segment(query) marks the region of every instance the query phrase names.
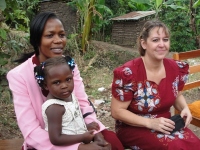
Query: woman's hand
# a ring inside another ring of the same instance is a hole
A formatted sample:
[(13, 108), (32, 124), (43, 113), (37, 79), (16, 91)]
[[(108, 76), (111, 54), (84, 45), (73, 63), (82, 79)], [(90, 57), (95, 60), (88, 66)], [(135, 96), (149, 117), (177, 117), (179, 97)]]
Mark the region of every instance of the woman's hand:
[(172, 120), (162, 117), (159, 118), (149, 119), (149, 122), (147, 127), (150, 129), (152, 129), (156, 131), (162, 132), (164, 134), (170, 134), (171, 130), (172, 132), (175, 127), (175, 124)]
[(180, 113), (181, 117), (185, 120), (185, 127), (187, 127), (190, 123), (192, 120), (192, 116), (190, 111), (188, 107), (186, 107), (181, 111), (181, 115)]
[(92, 123), (86, 124), (88, 130), (91, 131), (89, 130), (94, 130), (98, 131), (100, 128), (99, 124), (95, 122), (90, 122)]
[(94, 142), (87, 144), (80, 144), (78, 148), (78, 150), (111, 150), (111, 145), (106, 141), (101, 133), (96, 133), (98, 134), (95, 134), (94, 138)]
[(84, 138), (83, 139), (85, 140), (81, 141), (86, 144), (90, 143), (93, 139), (95, 135), (94, 134), (94, 130), (90, 130), (92, 131), (85, 132), (83, 135)]
[(94, 138), (94, 142), (96, 142), (99, 146), (106, 147), (111, 147), (111, 145), (104, 139), (103, 135), (99, 132), (100, 133), (95, 134)]
[(190, 123), (192, 120), (192, 116), (187, 104), (185, 99), (184, 96), (183, 96), (181, 91), (179, 91), (178, 95), (174, 104), (174, 106), (177, 110), (181, 112), (180, 114), (181, 116), (185, 121), (185, 127), (187, 127)]

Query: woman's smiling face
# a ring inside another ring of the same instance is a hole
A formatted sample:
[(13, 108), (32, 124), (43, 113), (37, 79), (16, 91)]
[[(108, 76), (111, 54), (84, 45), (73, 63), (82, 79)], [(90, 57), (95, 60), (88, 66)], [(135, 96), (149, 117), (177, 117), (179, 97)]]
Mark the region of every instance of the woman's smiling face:
[(65, 31), (63, 25), (60, 20), (55, 18), (51, 18), (46, 22), (43, 33), (41, 39), (41, 43), (39, 49), (39, 55), (38, 57), (40, 62), (42, 62), (49, 58), (62, 55), (66, 44), (66, 38)]
[(167, 35), (165, 30), (161, 27), (155, 27), (150, 31), (149, 36), (146, 41), (142, 40), (141, 44), (142, 46), (146, 51), (145, 55), (147, 55), (152, 58), (159, 60), (162, 60), (168, 54), (170, 46), (170, 40), (168, 35)]

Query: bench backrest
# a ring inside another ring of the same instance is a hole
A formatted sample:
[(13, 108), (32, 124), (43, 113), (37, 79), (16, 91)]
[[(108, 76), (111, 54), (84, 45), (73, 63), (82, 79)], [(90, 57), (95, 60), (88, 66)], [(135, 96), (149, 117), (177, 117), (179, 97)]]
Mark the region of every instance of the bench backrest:
[(23, 141), (25, 140), (21, 139), (9, 139), (5, 140), (0, 140), (0, 150), (21, 150), (22, 149)]
[[(198, 58), (199, 57), (200, 59), (200, 49), (196, 49), (198, 50), (194, 50), (185, 52), (174, 53), (173, 55), (173, 59), (182, 61), (190, 59)], [(183, 91), (198, 87), (200, 87), (200, 80), (197, 80), (195, 81), (186, 83), (183, 89)], [(196, 65), (190, 65), (189, 70), (190, 71), (189, 74), (192, 74), (200, 72), (200, 64)], [(200, 79), (200, 75), (199, 78)]]

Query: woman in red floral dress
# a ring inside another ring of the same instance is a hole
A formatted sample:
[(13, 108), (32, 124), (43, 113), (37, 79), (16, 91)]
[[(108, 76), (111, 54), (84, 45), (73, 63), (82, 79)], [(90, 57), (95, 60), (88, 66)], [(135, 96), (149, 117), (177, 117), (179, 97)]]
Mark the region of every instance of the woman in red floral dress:
[[(200, 139), (186, 127), (191, 123), (192, 117), (184, 97), (181, 92), (188, 76), (188, 69), (189, 67), (187, 63), (173, 60), (174, 59), (165, 58), (169, 51), (170, 45), (170, 38), (169, 31), (165, 24), (158, 20), (152, 20), (146, 22), (138, 39), (139, 50), (141, 57), (129, 61), (114, 70), (114, 76), (112, 86), (112, 98), (111, 107), (112, 115), (116, 120), (116, 132), (123, 145), (134, 150), (195, 150), (200, 149)], [(169, 119), (171, 117), (170, 108), (172, 105), (181, 112), (181, 116), (185, 121), (185, 127), (176, 132), (172, 132), (175, 127), (175, 123)]]

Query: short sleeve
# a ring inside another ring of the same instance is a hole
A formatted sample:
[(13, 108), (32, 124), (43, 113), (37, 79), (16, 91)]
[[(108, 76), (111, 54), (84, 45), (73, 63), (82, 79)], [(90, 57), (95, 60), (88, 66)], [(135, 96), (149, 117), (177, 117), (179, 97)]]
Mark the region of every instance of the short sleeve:
[(182, 91), (183, 88), (188, 79), (189, 70), (189, 66), (188, 63), (179, 61), (176, 61), (177, 64), (179, 69), (179, 78), (178, 91)]
[(112, 96), (116, 98), (117, 100), (124, 101), (128, 101), (133, 99), (133, 92), (135, 83), (134, 78), (134, 76), (132, 71), (129, 67), (123, 66), (121, 66), (117, 68), (113, 71), (114, 74), (112, 86)]

